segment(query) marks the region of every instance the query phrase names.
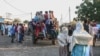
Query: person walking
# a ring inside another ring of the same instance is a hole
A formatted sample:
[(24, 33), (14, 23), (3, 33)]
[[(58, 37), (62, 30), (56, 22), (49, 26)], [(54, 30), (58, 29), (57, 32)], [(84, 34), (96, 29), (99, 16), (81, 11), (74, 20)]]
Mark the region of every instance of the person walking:
[(15, 31), (16, 33), (15, 29), (15, 25), (13, 23), (13, 27), (12, 25), (10, 32), (11, 30), (11, 43), (14, 43), (15, 35)]

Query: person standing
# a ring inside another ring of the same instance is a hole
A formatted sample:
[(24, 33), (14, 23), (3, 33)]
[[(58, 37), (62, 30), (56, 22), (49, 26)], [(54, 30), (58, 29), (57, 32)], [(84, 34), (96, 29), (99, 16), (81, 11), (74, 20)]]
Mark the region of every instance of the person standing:
[(71, 54), (71, 44), (72, 40), (73, 30), (71, 25), (69, 25), (68, 28), (68, 33), (69, 39), (68, 37), (69, 41), (68, 39), (68, 46), (67, 44), (68, 50), (68, 55), (70, 56)]
[(21, 24), (19, 24), (17, 29), (18, 33), (18, 42), (21, 43), (22, 43), (22, 39), (21, 30)]
[(11, 31), (12, 25), (10, 24), (9, 23), (7, 29), (8, 27), (8, 36), (11, 37)]
[(95, 48), (96, 39), (97, 39), (98, 27), (96, 26), (96, 22), (94, 21), (92, 21), (90, 27), (91, 25), (90, 30), (90, 32), (93, 37), (93, 45)]
[(88, 20), (84, 20), (83, 27), (84, 25), (84, 30), (86, 30), (89, 34), (89, 24)]
[(45, 11), (44, 18), (45, 18), (45, 22), (48, 18), (48, 11)]
[(42, 11), (38, 12), (41, 14), (39, 16), (40, 20), (40, 21), (44, 21), (45, 19)]
[(16, 33), (15, 29), (15, 25), (13, 23), (13, 27), (12, 25), (10, 32), (11, 30), (11, 43), (14, 43), (15, 35), (15, 31)]
[(54, 12), (52, 10), (51, 12), (51, 17), (54, 22), (55, 19)]
[(21, 24), (21, 29), (22, 41), (24, 41), (24, 34), (25, 32), (23, 24)]
[(92, 50), (93, 52), (92, 48), (93, 42), (93, 38), (88, 32), (84, 30), (83, 25), (80, 21), (76, 24), (76, 29), (74, 31), (72, 37), (73, 35), (72, 39), (71, 48), (72, 46), (71, 52), (71, 56), (93, 56)]
[(6, 25), (5, 23), (5, 35), (9, 34), (8, 33), (7, 23)]
[(39, 22), (40, 18), (39, 17), (40, 13), (38, 12), (37, 11), (33, 20), (34, 21), (37, 23)]
[(66, 27), (62, 27), (62, 29), (57, 38), (59, 46), (59, 56), (68, 56), (68, 48), (67, 50), (68, 41), (67, 43), (68, 37), (68, 29)]
[(2, 23), (1, 26), (1, 35), (4, 35), (5, 30), (4, 23)]

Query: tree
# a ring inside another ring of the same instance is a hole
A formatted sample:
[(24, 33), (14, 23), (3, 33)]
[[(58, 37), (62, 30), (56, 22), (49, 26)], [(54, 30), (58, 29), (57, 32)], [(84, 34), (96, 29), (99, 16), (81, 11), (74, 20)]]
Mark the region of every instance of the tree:
[(86, 0), (84, 0), (84, 2), (80, 4), (81, 5), (76, 7), (77, 11), (74, 13), (78, 14), (78, 17), (82, 18), (80, 19), (89, 18), (91, 20), (95, 20), (100, 21), (100, 15), (99, 17), (100, 13), (100, 1), (96, 2), (97, 0), (93, 0), (96, 1), (93, 3)]
[(13, 22), (16, 23), (20, 23), (22, 21), (18, 18), (15, 18)]
[(25, 23), (26, 23), (26, 24), (30, 21), (26, 20), (22, 22)]

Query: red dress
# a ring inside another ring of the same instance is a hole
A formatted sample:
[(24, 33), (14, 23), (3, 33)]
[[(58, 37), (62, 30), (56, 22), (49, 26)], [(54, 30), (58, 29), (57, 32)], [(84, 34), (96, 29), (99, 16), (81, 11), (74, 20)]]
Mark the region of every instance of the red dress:
[(39, 27), (39, 23), (35, 25), (37, 26), (36, 27), (35, 36), (38, 37), (39, 33), (41, 30), (40, 25)]

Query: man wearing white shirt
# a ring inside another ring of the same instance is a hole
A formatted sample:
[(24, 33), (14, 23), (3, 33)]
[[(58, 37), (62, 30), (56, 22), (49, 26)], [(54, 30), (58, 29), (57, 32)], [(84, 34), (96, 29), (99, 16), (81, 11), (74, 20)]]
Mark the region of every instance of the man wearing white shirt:
[(18, 33), (18, 39), (17, 37), (18, 41), (20, 41), (20, 35), (21, 31), (20, 28), (21, 30), (21, 25), (19, 24), (17, 29)]
[(12, 26), (10, 23), (7, 28), (8, 28), (8, 35), (10, 38), (11, 34), (11, 30)]

